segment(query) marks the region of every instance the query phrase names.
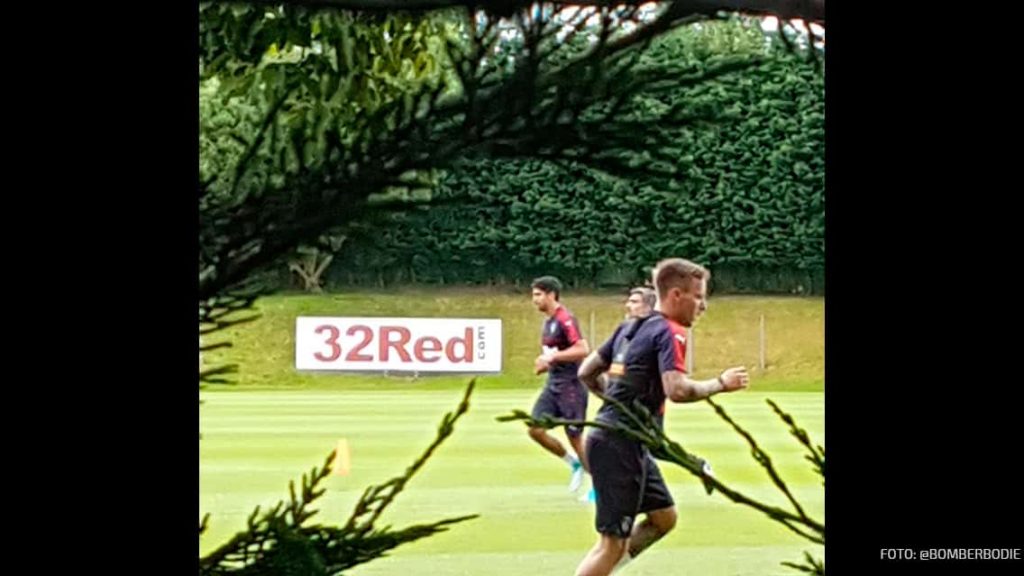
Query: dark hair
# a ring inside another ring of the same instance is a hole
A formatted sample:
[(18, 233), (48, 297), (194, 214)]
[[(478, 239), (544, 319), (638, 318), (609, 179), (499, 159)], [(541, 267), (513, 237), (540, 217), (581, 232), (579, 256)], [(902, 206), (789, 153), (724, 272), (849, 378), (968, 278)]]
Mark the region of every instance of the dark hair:
[(553, 276), (543, 276), (533, 280), (531, 284), (531, 288), (536, 288), (548, 293), (555, 292), (555, 299), (558, 300), (562, 289), (562, 284), (559, 279)]

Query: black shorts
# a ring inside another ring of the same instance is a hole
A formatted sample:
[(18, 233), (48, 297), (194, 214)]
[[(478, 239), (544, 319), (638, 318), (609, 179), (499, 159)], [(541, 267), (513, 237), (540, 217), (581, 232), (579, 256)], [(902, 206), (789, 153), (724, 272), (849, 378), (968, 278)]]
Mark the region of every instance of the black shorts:
[[(588, 397), (587, 391), (582, 384), (577, 381), (562, 383), (554, 387), (549, 384), (545, 386), (540, 396), (533, 407), (532, 416), (535, 420), (546, 416), (571, 420), (584, 420), (586, 416)], [(582, 433), (582, 428), (577, 426), (566, 426), (566, 433), (572, 437), (579, 437)]]
[(625, 438), (612, 432), (597, 429), (587, 436), (586, 451), (596, 495), (596, 514), (595, 526), (598, 533), (624, 538), (629, 537), (636, 515), (673, 506), (674, 502), (657, 465), (645, 446), (636, 441)]

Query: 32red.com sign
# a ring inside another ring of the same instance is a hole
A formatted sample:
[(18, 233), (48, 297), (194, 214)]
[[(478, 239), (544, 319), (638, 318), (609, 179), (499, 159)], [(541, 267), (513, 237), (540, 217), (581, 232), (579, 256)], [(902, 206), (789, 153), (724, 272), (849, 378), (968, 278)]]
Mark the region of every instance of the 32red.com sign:
[(299, 317), (296, 321), (296, 368), (302, 370), (450, 372), (496, 373), (501, 371), (502, 353), (501, 319)]

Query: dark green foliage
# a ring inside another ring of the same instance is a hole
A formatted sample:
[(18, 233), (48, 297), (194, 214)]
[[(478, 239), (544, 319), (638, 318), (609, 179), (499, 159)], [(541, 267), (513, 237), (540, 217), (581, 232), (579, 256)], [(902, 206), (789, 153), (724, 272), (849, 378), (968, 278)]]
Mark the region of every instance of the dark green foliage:
[(723, 292), (824, 293), (824, 75), (805, 55), (770, 47), (762, 33), (747, 22), (730, 21), (683, 28), (656, 42), (638, 62), (638, 70), (702, 69), (731, 59), (761, 57), (761, 65), (669, 94), (635, 97), (623, 115), (644, 121), (672, 106), (686, 107), (693, 115), (718, 119), (673, 130), (677, 176), (668, 181), (640, 176), (626, 181), (574, 162), (531, 159), (474, 159), (446, 172), (434, 194), (442, 206), (395, 215), (385, 221), (358, 227), (328, 273), (330, 284), (420, 281), (424, 283), (502, 283), (544, 272), (557, 274), (574, 284), (598, 285), (634, 282), (647, 276), (646, 267), (666, 255), (685, 255), (714, 269), (714, 289)]

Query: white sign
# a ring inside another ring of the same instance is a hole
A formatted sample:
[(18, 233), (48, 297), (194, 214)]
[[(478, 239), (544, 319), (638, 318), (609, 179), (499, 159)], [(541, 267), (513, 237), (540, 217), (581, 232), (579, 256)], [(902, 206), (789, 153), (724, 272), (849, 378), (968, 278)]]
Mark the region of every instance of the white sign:
[(296, 369), (301, 370), (499, 373), (502, 365), (502, 328), (501, 319), (402, 318), (326, 317), (299, 317), (296, 321)]

